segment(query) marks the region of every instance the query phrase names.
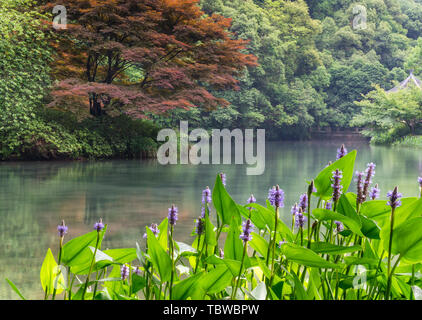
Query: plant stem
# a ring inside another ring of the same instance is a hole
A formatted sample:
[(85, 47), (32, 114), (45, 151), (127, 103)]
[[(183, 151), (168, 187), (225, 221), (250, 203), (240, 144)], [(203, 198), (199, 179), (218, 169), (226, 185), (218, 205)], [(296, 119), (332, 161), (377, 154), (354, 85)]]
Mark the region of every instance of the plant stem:
[(237, 280), (237, 282), (235, 288), (232, 293), (232, 300), (234, 300), (236, 296), (237, 290), (239, 286), (240, 282), (241, 274), (242, 274), (242, 270), (246, 254), (247, 248), (247, 241), (244, 241), (244, 246), (241, 263), (239, 273)]
[(93, 256), (90, 267), (86, 280), (84, 288), (82, 295), (82, 300), (84, 300), (85, 295), (88, 285), (91, 273), (92, 273), (92, 269), (95, 261), (96, 255), (97, 250), (100, 238), (100, 232), (97, 232), (97, 237), (96, 244)]
[(389, 243), (388, 252), (387, 269), (387, 273), (388, 279), (387, 283), (386, 300), (389, 300), (390, 290), (391, 280), (390, 282), (391, 270), (391, 259), (392, 243), (393, 235), (394, 221), (394, 217), (395, 209), (393, 206), (391, 212), (390, 224), (390, 228)]

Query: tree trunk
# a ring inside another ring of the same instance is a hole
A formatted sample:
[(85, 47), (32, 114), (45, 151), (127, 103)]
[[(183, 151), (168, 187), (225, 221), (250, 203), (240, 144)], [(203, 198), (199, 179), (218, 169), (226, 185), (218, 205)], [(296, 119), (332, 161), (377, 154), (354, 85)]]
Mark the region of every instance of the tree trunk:
[(103, 115), (103, 111), (101, 106), (101, 102), (99, 100), (98, 95), (94, 93), (90, 93), (90, 99), (89, 97), (90, 105), (90, 114), (95, 117), (99, 117), (99, 116)]

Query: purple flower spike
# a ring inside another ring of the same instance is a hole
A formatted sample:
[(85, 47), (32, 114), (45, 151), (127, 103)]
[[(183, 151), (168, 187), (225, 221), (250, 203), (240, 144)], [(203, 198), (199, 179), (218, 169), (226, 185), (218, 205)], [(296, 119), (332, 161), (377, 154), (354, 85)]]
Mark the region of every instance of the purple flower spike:
[(364, 201), (365, 201), (369, 191), (369, 188), (372, 182), (372, 178), (374, 177), (375, 173), (375, 169), (376, 165), (373, 163), (369, 163), (365, 172), (366, 173), (366, 177), (363, 186), (363, 193)]
[[(160, 230), (158, 229), (158, 225), (154, 223), (153, 222), (149, 228), (156, 237), (159, 234)], [(144, 233), (143, 238), (146, 239), (147, 237), (147, 233)]]
[(242, 234), (240, 235), (240, 239), (241, 239), (245, 242), (252, 240), (251, 232), (252, 232), (254, 226), (252, 224), (250, 219), (249, 219), (242, 224), (243, 230)]
[(299, 207), (297, 203), (292, 207), (291, 212), (291, 213), (294, 217), (298, 212), (299, 214)]
[(177, 220), (178, 220), (178, 208), (174, 206), (174, 203), (171, 208), (168, 209), (168, 220), (170, 225), (175, 225)]
[(226, 174), (222, 173), (220, 173), (220, 177), (222, 181), (222, 183), (225, 187), (226, 185)]
[(334, 222), (336, 225), (336, 229), (337, 233), (339, 233), (343, 231), (344, 229), (344, 228), (343, 224), (339, 221), (334, 221)]
[(379, 190), (378, 185), (378, 184), (374, 186), (376, 187), (373, 187), (369, 193), (369, 198), (370, 196), (371, 200), (377, 200), (375, 199), (379, 198), (380, 194), (380, 188)]
[(140, 267), (136, 267), (134, 271), (136, 275), (137, 274), (139, 276), (141, 276), (141, 271)]
[(197, 221), (196, 219), (195, 230), (196, 234), (198, 235), (202, 235), (204, 233), (205, 229), (205, 221), (200, 217)]
[(422, 188), (422, 177), (418, 177), (418, 182), (421, 188)]
[(121, 278), (123, 281), (127, 279), (129, 275), (129, 267), (127, 265), (123, 265), (121, 268)]
[[(256, 203), (256, 199), (253, 194), (252, 194), (248, 200), (247, 201), (248, 204), (255, 203)], [(247, 208), (250, 209), (252, 209), (252, 207)]]
[(59, 237), (64, 237), (65, 233), (66, 235), (68, 231), (68, 227), (65, 224), (64, 220), (63, 219), (61, 225), (58, 225), (57, 229), (58, 231)]
[(284, 191), (277, 186), (269, 190), (268, 198), (271, 204), (272, 205), (278, 208), (279, 207), (283, 208), (284, 206)]
[(300, 196), (300, 200), (299, 205), (303, 212), (305, 212), (307, 208), (307, 204), (308, 198), (307, 194), (303, 194)]
[(341, 185), (342, 173), (343, 172), (338, 169), (335, 169), (337, 170), (333, 172), (333, 176), (332, 180), (333, 184), (331, 185), (333, 189), (333, 202), (337, 202), (339, 200), (342, 193), (343, 186)]
[(298, 213), (297, 215), (296, 213), (295, 220), (295, 224), (296, 228), (302, 228), (304, 227), (307, 220), (306, 215), (305, 217), (302, 213)]
[(288, 242), (286, 241), (282, 240), (284, 241), (280, 241), (279, 243), (279, 247), (280, 247), (284, 244)]
[(219, 257), (223, 259), (224, 259), (224, 251), (221, 247), (219, 250)]
[(96, 232), (100, 232), (104, 227), (104, 223), (103, 225), (102, 220), (100, 217), (100, 220), (94, 224), (94, 229), (98, 231)]
[(333, 205), (331, 201), (327, 201), (325, 204), (325, 209), (330, 210), (332, 210), (332, 207)]
[(348, 152), (344, 145), (345, 144), (343, 144), (340, 149), (337, 150), (337, 155), (336, 160), (338, 160), (345, 156), (345, 154), (346, 156)]
[(356, 177), (355, 181), (357, 182), (357, 199), (358, 203), (362, 204), (365, 201), (364, 190), (363, 182), (364, 172), (362, 172), (356, 171)]
[(205, 218), (205, 214), (206, 212), (205, 207), (201, 207), (201, 215), (200, 216), (202, 219)]
[(210, 203), (211, 203), (212, 200), (211, 195), (211, 191), (208, 186), (207, 186), (205, 190), (203, 190), (202, 197), (202, 202), (203, 204)]
[(398, 192), (398, 187), (396, 187), (393, 191), (389, 191), (386, 196), (390, 199), (389, 200), (386, 204), (392, 207), (392, 209), (394, 209), (401, 206), (402, 203), (401, 202), (400, 198), (402, 198), (402, 194)]

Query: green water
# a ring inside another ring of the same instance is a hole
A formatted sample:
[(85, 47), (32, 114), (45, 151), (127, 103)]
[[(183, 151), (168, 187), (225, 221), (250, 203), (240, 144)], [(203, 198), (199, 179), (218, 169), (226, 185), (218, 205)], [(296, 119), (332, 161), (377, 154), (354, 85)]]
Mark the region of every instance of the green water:
[[(36, 299), (43, 298), (39, 277), (42, 261), (49, 246), (56, 255), (58, 240), (56, 228), (63, 218), (70, 229), (66, 240), (92, 230), (93, 223), (101, 217), (109, 226), (102, 248), (134, 247), (136, 240), (143, 244), (142, 235), (146, 226), (153, 222), (159, 223), (167, 214), (167, 210), (173, 202), (179, 207), (179, 218), (175, 232), (178, 240), (190, 243), (193, 239), (190, 235), (194, 225), (194, 219), (200, 215), (201, 191), (208, 185), (212, 188), (217, 173), (225, 172), (227, 176), (227, 189), (236, 201), (243, 204), (252, 192), (260, 203), (264, 203), (270, 187), (278, 183), (286, 194), (286, 206), (282, 212), (284, 221), (290, 222), (290, 208), (306, 190), (306, 180), (313, 178), (331, 160), (335, 160), (336, 150), (343, 141), (313, 141), (305, 142), (266, 143), (266, 170), (262, 176), (246, 176), (246, 165), (203, 165), (197, 166), (185, 165), (163, 166), (154, 161), (58, 162), (25, 162), (0, 164), (0, 299), (18, 299), (17, 295), (10, 289), (4, 279), (9, 278), (18, 286), (27, 298)], [(418, 192), (417, 178), (422, 172), (422, 154), (421, 150), (373, 147), (362, 141), (345, 143), (348, 150), (357, 149), (358, 155), (356, 169), (364, 170), (368, 161), (377, 163), (375, 182), (379, 183), (383, 196), (397, 184), (405, 196), (416, 196)]]

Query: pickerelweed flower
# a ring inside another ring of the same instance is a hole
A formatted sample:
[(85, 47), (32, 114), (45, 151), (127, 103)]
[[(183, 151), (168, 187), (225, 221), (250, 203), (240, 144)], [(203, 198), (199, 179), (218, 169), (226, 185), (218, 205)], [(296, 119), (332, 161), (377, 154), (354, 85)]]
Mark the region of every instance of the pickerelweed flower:
[(284, 244), (288, 242), (283, 240), (279, 242), (279, 247), (280, 247)]
[(203, 220), (205, 217), (205, 207), (202, 207), (201, 210), (201, 216), (200, 216)]
[(57, 229), (58, 231), (59, 237), (64, 237), (65, 233), (66, 235), (68, 231), (68, 227), (65, 224), (64, 220), (63, 219), (61, 225), (58, 225)]
[[(154, 223), (153, 222), (149, 228), (156, 237), (159, 234), (160, 230), (158, 229), (158, 225)], [(143, 238), (146, 239), (147, 237), (147, 233), (144, 233)]]
[(327, 201), (325, 204), (325, 209), (330, 210), (332, 210), (332, 202), (331, 201)]
[(224, 251), (221, 247), (219, 250), (219, 257), (223, 259), (224, 259)]
[(245, 242), (252, 240), (252, 236), (251, 233), (253, 229), (253, 224), (252, 224), (250, 219), (249, 219), (244, 222), (243, 222), (242, 226), (243, 230), (242, 234), (240, 235), (240, 239), (241, 239)]
[(168, 220), (170, 225), (175, 225), (177, 220), (178, 220), (178, 208), (173, 204), (171, 208), (168, 209)]
[(345, 154), (346, 156), (348, 152), (344, 145), (345, 144), (343, 144), (340, 149), (337, 150), (337, 155), (336, 160), (338, 160), (345, 156)]
[(371, 200), (375, 200), (375, 199), (379, 198), (380, 194), (380, 189), (378, 188), (378, 184), (376, 184), (375, 187), (373, 187), (369, 193), (369, 196)]
[(222, 173), (220, 173), (220, 177), (223, 185), (226, 186), (226, 174)]
[(420, 187), (422, 188), (422, 177), (418, 177), (418, 182)]
[(363, 191), (364, 201), (365, 201), (369, 191), (369, 188), (372, 182), (372, 178), (374, 177), (375, 173), (375, 169), (376, 165), (373, 163), (369, 163), (365, 172), (366, 173), (366, 177), (363, 186)]
[(402, 198), (402, 194), (398, 192), (398, 187), (396, 187), (393, 191), (389, 191), (386, 196), (390, 199), (389, 200), (386, 204), (390, 206), (394, 209), (401, 206), (402, 203), (401, 202), (400, 198)]
[(298, 213), (297, 213), (295, 217), (295, 227), (299, 229), (304, 227), (307, 220), (306, 216), (301, 213), (302, 212)]
[(123, 281), (127, 279), (129, 275), (129, 267), (126, 265), (122, 265), (121, 270), (121, 278)]
[[(253, 194), (252, 194), (247, 201), (248, 204), (255, 203), (256, 203), (256, 199)], [(247, 208), (250, 209), (252, 209), (252, 207)]]
[(307, 194), (302, 194), (300, 197), (299, 205), (303, 212), (305, 212), (307, 208), (308, 197)]
[(136, 275), (137, 274), (139, 276), (141, 276), (141, 271), (140, 267), (136, 267), (134, 271)]
[(98, 231), (96, 232), (100, 232), (104, 227), (104, 223), (103, 225), (102, 220), (100, 217), (100, 220), (94, 224), (94, 229)]
[(210, 203), (211, 203), (212, 199), (211, 195), (211, 191), (208, 186), (207, 186), (205, 190), (203, 190), (202, 195), (202, 202), (203, 204)]
[(202, 235), (204, 233), (205, 229), (205, 223), (204, 219), (200, 217), (196, 221), (195, 227), (195, 231), (197, 235)]
[(357, 184), (357, 202), (361, 204), (365, 201), (364, 191), (363, 188), (363, 180), (364, 172), (362, 172), (356, 171), (356, 178), (355, 180)]
[(334, 203), (335, 203), (339, 200), (342, 193), (343, 186), (341, 185), (342, 173), (343, 172), (338, 169), (337, 169), (332, 173), (333, 175), (332, 180), (333, 184), (331, 185), (333, 189), (333, 196), (332, 198)]
[(278, 208), (280, 207), (283, 208), (284, 206), (284, 191), (277, 186), (269, 190), (268, 198), (271, 204), (272, 205)]
[(294, 217), (298, 212), (299, 214), (299, 207), (297, 203), (293, 206), (292, 207), (291, 209), (291, 213)]
[(337, 233), (339, 233), (343, 231), (344, 230), (344, 226), (343, 226), (342, 222), (338, 221), (334, 221), (334, 222), (336, 225), (336, 229)]

